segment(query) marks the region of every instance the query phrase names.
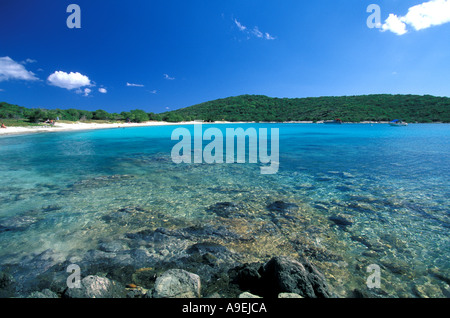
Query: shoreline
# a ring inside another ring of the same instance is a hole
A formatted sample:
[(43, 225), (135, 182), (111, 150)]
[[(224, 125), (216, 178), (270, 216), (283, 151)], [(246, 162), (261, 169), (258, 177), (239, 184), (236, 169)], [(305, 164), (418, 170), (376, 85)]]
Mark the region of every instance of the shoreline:
[(57, 123), (53, 126), (40, 126), (20, 127), (16, 127), (12, 126), (5, 129), (0, 129), (0, 136), (6, 135), (4, 136), (19, 135), (37, 133), (57, 132), (80, 131), (86, 130), (105, 129), (121, 128), (142, 127), (158, 126), (179, 125), (183, 125), (194, 124), (194, 122), (171, 123), (167, 122), (158, 122), (154, 122), (136, 123), (83, 123), (77, 122), (72, 124), (62, 123)]
[[(126, 128), (135, 127), (167, 126), (186, 125), (192, 125), (196, 123), (196, 121), (182, 122), (173, 123), (169, 122), (149, 121), (150, 122), (138, 123), (83, 123), (77, 122), (69, 124), (65, 123), (58, 123), (53, 126), (41, 126), (19, 127), (13, 126), (1, 129), (0, 130), (0, 136), (8, 136), (28, 134), (37, 133), (77, 131), (101, 129)], [(288, 122), (259, 122), (262, 124), (323, 124), (323, 121), (314, 122), (310, 121), (290, 121)], [(203, 124), (246, 124), (257, 123), (255, 122), (238, 122), (218, 121), (216, 122), (203, 122)], [(387, 124), (390, 122), (380, 122), (362, 121), (364, 122), (350, 123), (343, 123), (346, 124)]]

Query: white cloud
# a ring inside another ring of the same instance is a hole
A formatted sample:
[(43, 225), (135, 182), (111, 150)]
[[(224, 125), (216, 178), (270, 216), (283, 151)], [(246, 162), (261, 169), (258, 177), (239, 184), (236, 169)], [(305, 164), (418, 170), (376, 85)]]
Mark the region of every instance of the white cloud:
[(34, 73), (27, 71), (23, 65), (14, 61), (10, 57), (6, 56), (7, 57), (0, 57), (0, 82), (12, 79), (23, 80), (31, 81), (38, 80)]
[(87, 76), (83, 75), (78, 72), (72, 72), (68, 73), (61, 71), (56, 71), (48, 77), (48, 81), (51, 85), (63, 88), (70, 90), (75, 89), (79, 89), (85, 86), (91, 86), (92, 84), (90, 80)]
[(175, 78), (173, 77), (171, 77), (167, 74), (163, 74), (164, 78), (167, 80), (175, 80)]
[(276, 38), (268, 33), (260, 31), (258, 26), (256, 26), (251, 29), (249, 29), (241, 23), (236, 19), (234, 19), (234, 22), (240, 31), (246, 34), (247, 34), (249, 40), (250, 36), (254, 36), (261, 39), (270, 40), (275, 40)]
[(385, 31), (389, 30), (390, 31), (398, 35), (402, 35), (406, 33), (407, 33), (406, 26), (406, 24), (399, 18), (394, 14), (390, 14), (383, 25), (382, 26), (382, 30)]
[(98, 89), (99, 92), (105, 94), (107, 93), (107, 89), (106, 89), (102, 87)]
[(151, 90), (150, 92), (150, 90), (148, 91), (152, 94), (157, 94), (157, 90)]
[(403, 19), (404, 22), (412, 26), (416, 30), (420, 30), (428, 28), (434, 26), (444, 24), (450, 22), (450, 0), (434, 0), (409, 8), (407, 15)]
[(450, 22), (450, 0), (432, 0), (409, 8), (408, 13), (404, 16), (398, 17), (391, 13), (382, 27), (383, 32), (388, 30), (399, 35), (402, 35), (408, 32), (406, 28), (407, 25), (411, 26), (416, 31), (429, 28), (433, 26), (441, 25)]
[(141, 84), (137, 84), (129, 83), (127, 82), (126, 86), (131, 87), (143, 87), (145, 86)]

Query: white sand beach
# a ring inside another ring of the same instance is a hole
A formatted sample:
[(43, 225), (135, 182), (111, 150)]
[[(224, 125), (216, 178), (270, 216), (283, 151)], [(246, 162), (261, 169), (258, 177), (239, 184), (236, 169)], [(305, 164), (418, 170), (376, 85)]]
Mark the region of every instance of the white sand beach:
[(194, 124), (194, 122), (189, 122), (175, 123), (152, 121), (151, 122), (139, 123), (81, 123), (79, 122), (71, 124), (65, 123), (57, 123), (53, 126), (41, 126), (19, 127), (9, 127), (0, 129), (0, 135), (11, 135), (24, 134), (46, 132), (75, 131), (80, 130), (105, 129), (117, 128), (138, 127), (151, 126), (174, 125), (183, 125)]

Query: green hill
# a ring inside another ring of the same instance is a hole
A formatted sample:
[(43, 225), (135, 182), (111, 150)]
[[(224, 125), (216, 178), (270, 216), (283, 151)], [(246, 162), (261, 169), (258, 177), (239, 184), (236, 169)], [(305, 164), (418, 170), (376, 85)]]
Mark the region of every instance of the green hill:
[(339, 118), (345, 122), (376, 121), (390, 121), (394, 119), (401, 119), (411, 123), (416, 122), (424, 123), (437, 122), (450, 123), (450, 98), (444, 97), (409, 95), (391, 95), (382, 94), (378, 95), (347, 96), (339, 97), (295, 98), (273, 98), (261, 95), (244, 95), (215, 100), (176, 110), (159, 114), (149, 113), (139, 109), (120, 113), (109, 113), (103, 110), (91, 111), (72, 109), (31, 109), (3, 102), (0, 105), (0, 119), (10, 125), (32, 124), (41, 122), (47, 119), (54, 119), (70, 121), (87, 121), (91, 120), (104, 121), (129, 121), (140, 122), (152, 120), (175, 122), (195, 120), (214, 121), (245, 121), (268, 122), (301, 121), (311, 121), (330, 120)]
[(331, 97), (305, 98), (275, 98), (259, 95), (241, 95), (207, 102), (181, 109), (161, 114), (162, 117), (174, 121), (183, 120), (226, 121), (309, 121), (330, 120), (339, 118), (346, 122), (375, 121), (389, 121), (395, 119), (402, 119), (409, 122), (450, 122), (450, 98), (444, 97), (409, 95), (374, 95)]

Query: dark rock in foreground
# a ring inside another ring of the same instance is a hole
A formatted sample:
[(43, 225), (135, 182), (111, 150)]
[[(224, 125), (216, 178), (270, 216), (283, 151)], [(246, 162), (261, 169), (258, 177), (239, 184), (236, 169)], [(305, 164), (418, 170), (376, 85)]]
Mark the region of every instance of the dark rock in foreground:
[(246, 264), (230, 271), (230, 274), (242, 290), (248, 290), (254, 294), (269, 298), (275, 298), (281, 293), (294, 293), (306, 298), (326, 298), (333, 297), (324, 277), (313, 264), (306, 260), (299, 261), (285, 257), (274, 257), (265, 264), (258, 267), (258, 264)]
[(306, 260), (301, 262), (284, 257), (275, 257), (265, 264), (263, 270), (263, 278), (266, 284), (269, 284), (273, 289), (269, 292), (274, 296), (283, 292), (296, 293), (304, 297), (311, 298), (328, 298), (332, 296), (324, 277), (313, 264)]

